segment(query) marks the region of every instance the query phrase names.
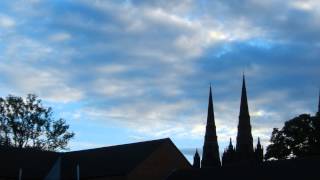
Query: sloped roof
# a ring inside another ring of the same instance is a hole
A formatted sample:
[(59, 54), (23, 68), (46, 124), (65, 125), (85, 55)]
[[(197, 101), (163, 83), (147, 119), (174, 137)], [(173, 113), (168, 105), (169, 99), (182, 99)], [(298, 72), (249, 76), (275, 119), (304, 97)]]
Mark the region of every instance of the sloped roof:
[(128, 173), (145, 160), (158, 148), (164, 143), (169, 143), (173, 144), (169, 138), (163, 139), (134, 143), (91, 149), (68, 152), (53, 152), (30, 149), (6, 148), (0, 147), (0, 177), (18, 178), (19, 168), (23, 169), (23, 178), (41, 179), (45, 177), (53, 165), (56, 161), (58, 157), (61, 157), (61, 171), (62, 179), (74, 179), (76, 176), (76, 167), (79, 163), (80, 171), (80, 176), (83, 178), (95, 177), (112, 176), (124, 175)]
[(163, 139), (150, 141), (141, 142), (129, 144), (119, 145), (100, 148), (69, 152), (63, 153), (62, 160), (62, 177), (65, 179), (70, 179), (75, 177), (76, 173), (76, 165), (79, 164), (81, 177), (92, 177), (113, 176), (124, 175), (128, 173), (139, 164), (150, 156), (161, 144), (166, 143), (171, 143), (171, 141), (168, 137), (167, 139)]

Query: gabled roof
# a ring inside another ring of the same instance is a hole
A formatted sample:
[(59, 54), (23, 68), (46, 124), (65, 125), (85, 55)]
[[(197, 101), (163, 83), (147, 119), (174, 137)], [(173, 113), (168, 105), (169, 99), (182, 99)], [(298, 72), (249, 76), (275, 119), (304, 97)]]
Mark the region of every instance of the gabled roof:
[(115, 176), (128, 174), (132, 170), (138, 165), (148, 158), (158, 147), (164, 143), (172, 143), (170, 138), (135, 143), (129, 144), (119, 145), (106, 147), (86, 150), (63, 153), (62, 158), (62, 178), (67, 179), (75, 178), (76, 172), (76, 165), (79, 164), (81, 177), (86, 177), (84, 178), (92, 177)]
[(125, 175), (131, 172), (136, 167), (145, 160), (164, 143), (169, 143), (175, 146), (169, 138), (162, 139), (128, 144), (126, 144), (106, 147), (68, 152), (53, 152), (30, 149), (10, 148), (4, 148), (0, 147), (0, 177), (17, 178), (19, 173), (19, 168), (23, 169), (22, 178), (43, 179), (51, 169), (58, 158), (61, 157), (61, 173), (62, 179), (74, 179), (76, 176), (76, 167), (79, 163), (81, 179), (82, 178)]

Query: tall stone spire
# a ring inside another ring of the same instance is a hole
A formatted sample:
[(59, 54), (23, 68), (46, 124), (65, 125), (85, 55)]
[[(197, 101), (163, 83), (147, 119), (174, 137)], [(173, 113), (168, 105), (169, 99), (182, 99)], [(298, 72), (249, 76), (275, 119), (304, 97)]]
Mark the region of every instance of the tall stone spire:
[(214, 115), (213, 102), (212, 97), (211, 84), (210, 86), (209, 98), (208, 109), (207, 120), (205, 136), (204, 140), (203, 153), (201, 163), (201, 167), (204, 168), (220, 167), (221, 165), (219, 154), (219, 150), (216, 132), (216, 129)]
[(243, 75), (242, 91), (241, 94), (240, 110), (240, 116), (243, 116), (248, 117), (249, 115), (249, 111), (247, 98), (246, 85), (245, 80), (245, 76)]
[(253, 140), (251, 132), (251, 128), (249, 111), (247, 98), (246, 85), (245, 80), (245, 76), (243, 75), (242, 91), (241, 95), (240, 110), (239, 116), (238, 131), (237, 138), (236, 151), (238, 160), (242, 161), (247, 160), (251, 160), (253, 157)]

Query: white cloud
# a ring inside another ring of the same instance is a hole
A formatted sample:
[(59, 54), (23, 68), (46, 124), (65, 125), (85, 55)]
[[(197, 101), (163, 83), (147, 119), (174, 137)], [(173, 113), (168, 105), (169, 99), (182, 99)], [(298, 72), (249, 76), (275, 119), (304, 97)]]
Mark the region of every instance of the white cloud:
[(48, 59), (54, 51), (54, 49), (46, 44), (38, 40), (31, 38), (17, 35), (17, 36), (10, 37), (10, 36), (5, 38), (4, 41), (6, 44), (4, 53), (4, 57), (8, 60), (13, 61), (39, 61)]
[(311, 12), (318, 13), (317, 11), (319, 10), (320, 6), (320, 2), (317, 0), (296, 0), (294, 1), (289, 1), (289, 3), (287, 4), (293, 8), (300, 10)]
[(10, 65), (1, 65), (0, 63), (0, 68), (3, 73), (10, 79), (9, 85), (14, 89), (16, 93), (22, 94), (34, 93), (42, 99), (49, 100), (47, 101), (66, 103), (75, 101), (79, 101), (83, 96), (83, 92), (76, 88), (72, 87), (67, 84), (67, 78), (64, 73), (54, 70), (48, 69), (44, 70), (44, 69), (40, 70), (32, 67), (27, 66), (26, 64), (19, 63), (13, 64), (15, 63), (10, 63)]
[(191, 128), (190, 133), (189, 135), (198, 137), (202, 137), (204, 134), (206, 126), (205, 124), (200, 123), (198, 124), (193, 125), (192, 130)]
[[(104, 13), (112, 16), (115, 23), (111, 24), (106, 24), (102, 22), (91, 24), (94, 22), (87, 23), (82, 28), (87, 29), (88, 26), (96, 26), (95, 30), (100, 30), (105, 33), (120, 34), (130, 38), (126, 39), (125, 43), (134, 44), (126, 49), (127, 53), (130, 53), (147, 58), (160, 60), (169, 62), (169, 63), (188, 60), (201, 56), (206, 48), (210, 47), (223, 42), (236, 41), (240, 41), (252, 38), (260, 35), (264, 32), (258, 27), (255, 27), (243, 18), (229, 23), (222, 21), (217, 18), (206, 17), (200, 18), (190, 18), (188, 14), (192, 12), (192, 1), (186, 1), (183, 3), (174, 3), (176, 8), (172, 9), (164, 3), (154, 3), (161, 6), (159, 7), (149, 6), (149, 4), (140, 6), (133, 4), (124, 5), (120, 3), (115, 3), (103, 1), (96, 1), (93, 3), (90, 1), (83, 1), (86, 5), (91, 6)], [(86, 21), (81, 17), (73, 18), (71, 23), (82, 22)], [(136, 40), (131, 43), (131, 39)], [(138, 42), (142, 41), (144, 43), (135, 43)], [(122, 42), (121, 37), (119, 42)]]
[(112, 78), (104, 77), (106, 78), (100, 78), (94, 81), (93, 84), (93, 91), (101, 95), (104, 95), (111, 98), (120, 98), (127, 97), (125, 98), (131, 97), (131, 98), (139, 96), (141, 96), (148, 91), (147, 83), (142, 80), (136, 80)]
[(2, 14), (0, 14), (0, 27), (3, 28), (11, 28), (15, 27), (16, 23), (14, 19), (6, 15)]
[(190, 119), (191, 117), (183, 114), (190, 114), (190, 112), (184, 112), (189, 108), (187, 107), (193, 106), (194, 102), (189, 100), (167, 103), (159, 101), (155, 102), (151, 102), (145, 103), (146, 98), (145, 100), (141, 101), (122, 104), (118, 106), (114, 106), (109, 108), (97, 108), (91, 107), (85, 108), (81, 110), (85, 115), (86, 117), (90, 117), (93, 119), (98, 119), (101, 121), (117, 123), (126, 127), (128, 127), (138, 133), (158, 138), (162, 137), (166, 137), (174, 134), (179, 135), (187, 131), (186, 127), (192, 128), (193, 123)]
[(98, 73), (99, 72), (105, 74), (110, 74), (110, 75), (114, 74), (123, 73), (127, 72), (128, 70), (134, 68), (126, 65), (114, 64), (110, 64), (112, 65), (106, 65), (100, 66), (96, 68)]
[(56, 42), (61, 42), (66, 41), (70, 39), (71, 39), (71, 35), (70, 34), (65, 32), (63, 32), (59, 33), (53, 34), (49, 36), (49, 40)]

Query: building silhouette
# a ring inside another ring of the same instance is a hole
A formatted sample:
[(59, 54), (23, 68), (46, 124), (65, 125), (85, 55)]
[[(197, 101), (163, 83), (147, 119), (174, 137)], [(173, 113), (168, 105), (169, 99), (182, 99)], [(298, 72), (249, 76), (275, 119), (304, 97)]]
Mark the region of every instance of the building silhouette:
[(162, 139), (149, 141), (90, 149), (68, 152), (55, 152), (26, 148), (0, 147), (0, 180), (17, 180), (21, 175), (21, 179), (27, 179), (36, 180), (40, 179), (57, 180), (87, 179), (130, 180), (162, 180), (169, 176), (174, 170), (185, 169), (191, 169), (191, 165), (170, 139)]
[(251, 127), (249, 111), (248, 104), (246, 87), (245, 78), (243, 74), (242, 90), (241, 95), (240, 109), (239, 116), (238, 130), (237, 137), (236, 149), (237, 159), (239, 161), (245, 161), (252, 160), (254, 157), (253, 144), (253, 140), (251, 131)]
[(251, 130), (252, 130), (251, 126), (249, 109), (248, 102), (246, 83), (245, 79), (245, 75), (243, 75), (242, 80), (242, 85), (239, 116), (238, 126), (237, 139), (235, 151), (231, 149), (232, 144), (230, 139), (230, 144), (225, 152), (222, 157), (223, 162), (221, 163), (224, 165), (240, 163), (243, 164), (249, 164), (258, 163), (263, 161), (263, 148), (260, 143), (260, 139), (258, 136), (258, 142), (256, 147), (254, 150), (253, 143), (253, 139)]
[[(245, 75), (243, 75), (242, 80), (242, 86), (241, 95), (239, 116), (237, 137), (236, 140), (236, 147), (233, 147), (231, 137), (229, 145), (224, 151), (222, 155), (222, 165), (235, 164), (249, 164), (258, 163), (263, 161), (263, 148), (260, 142), (260, 138), (258, 138), (258, 142), (256, 148), (254, 148), (253, 143), (253, 139), (251, 129), (250, 116), (248, 104), (247, 90), (246, 86)], [(201, 162), (201, 168), (210, 168), (221, 167), (221, 163), (219, 155), (219, 151), (218, 140), (216, 132), (212, 94), (211, 84), (210, 86), (209, 95), (208, 111), (206, 128), (204, 140), (203, 150), (203, 154)]]
[(221, 165), (219, 154), (219, 149), (217, 137), (216, 132), (215, 119), (214, 114), (214, 110), (212, 96), (211, 84), (210, 86), (209, 94), (208, 109), (207, 120), (205, 136), (204, 138), (203, 153), (201, 163), (201, 168), (207, 168), (220, 167)]
[[(174, 171), (166, 180), (193, 180), (197, 179), (206, 180), (218, 179), (231, 180), (243, 179), (250, 180), (272, 180), (299, 180), (303, 179), (314, 180), (318, 180), (320, 176), (318, 170), (318, 166), (320, 163), (319, 151), (308, 157), (283, 160), (269, 161), (264, 161), (264, 150), (259, 138), (258, 136), (256, 146), (253, 145), (253, 139), (251, 131), (251, 126), (246, 83), (244, 74), (242, 80), (242, 86), (241, 95), (239, 116), (237, 137), (236, 138), (236, 145), (234, 146), (230, 137), (229, 145), (223, 150), (221, 161), (221, 166), (219, 166), (217, 156), (218, 145), (216, 132), (216, 128), (214, 122), (214, 118), (211, 87), (210, 85), (208, 112), (207, 123), (203, 151), (211, 151), (212, 154), (202, 153), (206, 161), (205, 165), (209, 164), (212, 166), (206, 166), (202, 163), (200, 168), (196, 168)], [(319, 93), (318, 110), (316, 114), (313, 118), (317, 118), (316, 121), (320, 122), (320, 91)], [(198, 163), (199, 159), (196, 152), (194, 159), (194, 164)]]

